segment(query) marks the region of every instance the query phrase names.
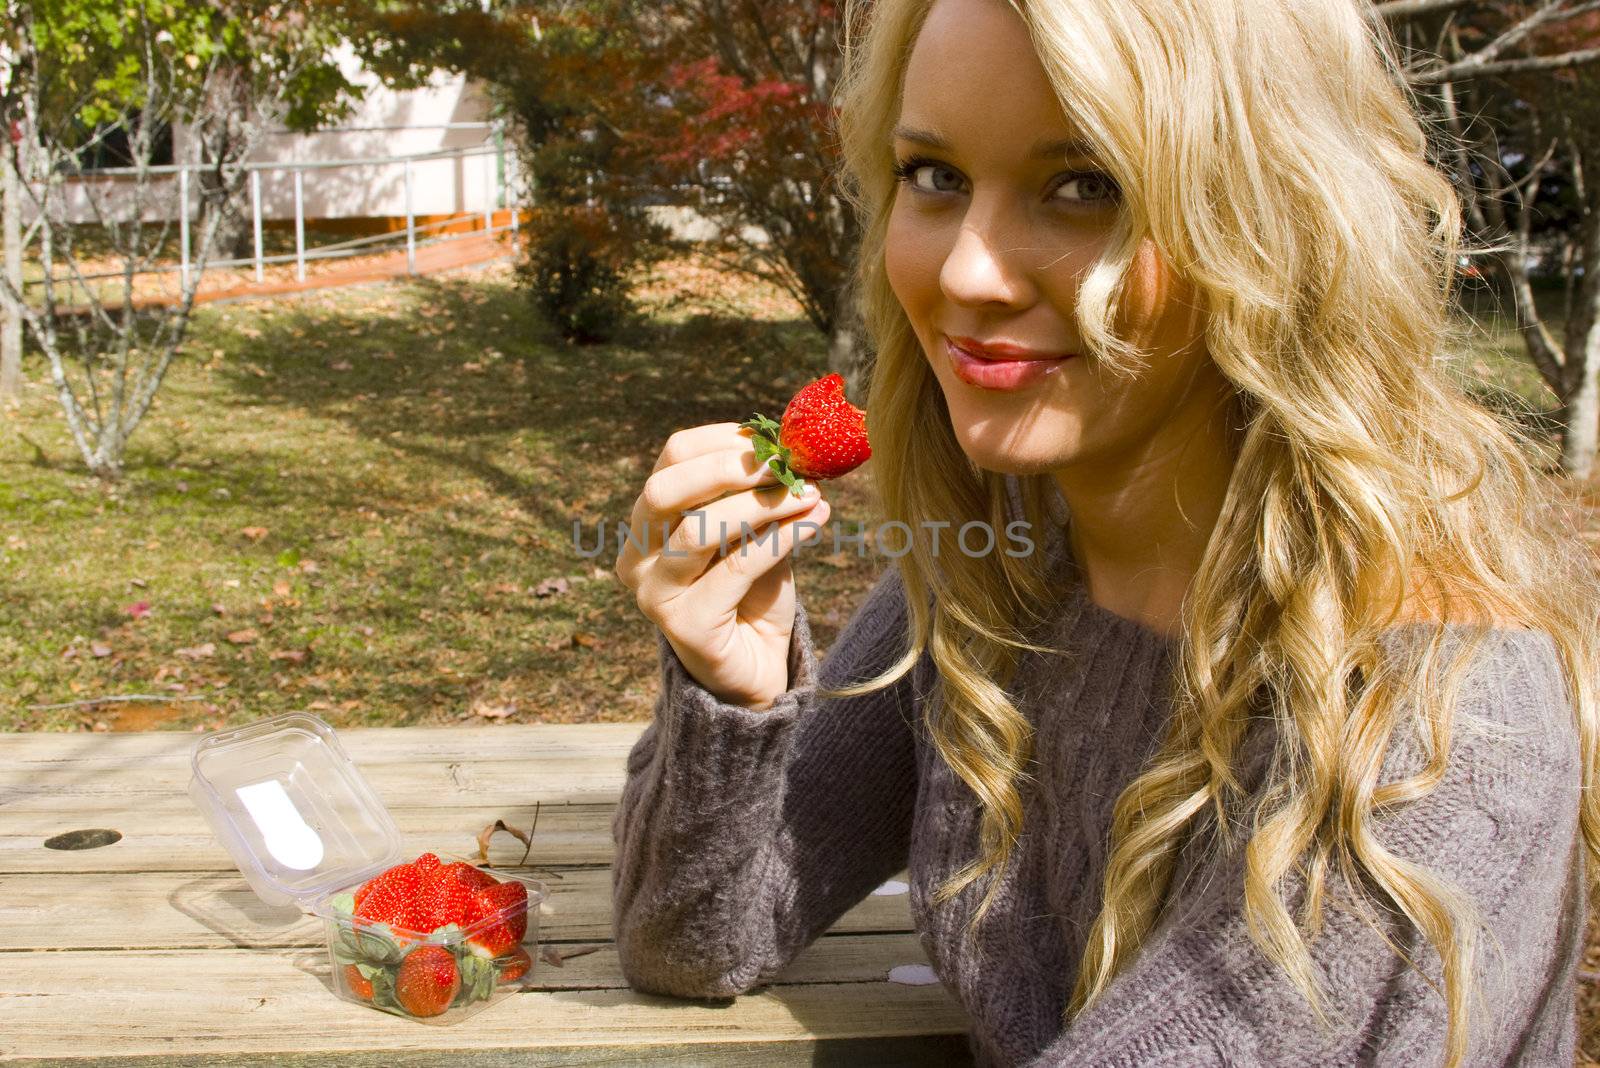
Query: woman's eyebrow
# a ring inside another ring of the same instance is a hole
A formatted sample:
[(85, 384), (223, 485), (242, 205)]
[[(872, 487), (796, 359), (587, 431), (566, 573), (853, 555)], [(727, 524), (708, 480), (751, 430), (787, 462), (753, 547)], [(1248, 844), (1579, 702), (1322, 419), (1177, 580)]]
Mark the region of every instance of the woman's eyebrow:
[[(1092, 158), (1095, 154), (1093, 148), (1084, 137), (1069, 138), (1037, 142), (1029, 154), (1029, 158), (1046, 160), (1072, 156)], [(917, 143), (948, 152), (955, 151), (949, 140), (935, 131), (907, 126), (897, 126), (893, 132), (895, 138)]]

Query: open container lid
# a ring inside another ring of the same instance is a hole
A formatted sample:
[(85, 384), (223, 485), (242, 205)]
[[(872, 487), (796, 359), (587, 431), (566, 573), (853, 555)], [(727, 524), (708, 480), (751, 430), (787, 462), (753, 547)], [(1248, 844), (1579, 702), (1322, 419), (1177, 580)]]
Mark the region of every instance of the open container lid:
[(188, 792), (257, 895), (271, 906), (298, 905), (306, 912), (320, 898), (360, 882), (401, 861), (401, 835), (382, 802), (349, 757), (329, 724), (311, 713), (294, 712), (260, 720), (240, 728), (206, 733), (193, 746)]

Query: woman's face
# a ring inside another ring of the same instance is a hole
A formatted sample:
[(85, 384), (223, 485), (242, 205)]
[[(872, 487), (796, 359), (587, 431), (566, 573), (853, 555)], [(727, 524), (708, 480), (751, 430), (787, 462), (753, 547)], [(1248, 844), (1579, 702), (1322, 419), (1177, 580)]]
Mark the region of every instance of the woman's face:
[[(1081, 279), (1108, 243), (1121, 205), (1118, 187), (1081, 148), (1050, 147), (1078, 135), (1055, 97), (1019, 16), (1001, 0), (935, 0), (911, 52), (893, 148), (901, 171), (887, 233), (886, 272), (943, 390), (955, 432), (965, 452), (980, 468), (1017, 475), (1053, 471), (1070, 482), (1071, 468), (1096, 479), (1162, 459), (1220, 416), (1218, 401), (1228, 388), (1206, 352), (1192, 291), (1171, 274), (1147, 238), (1138, 253), (1116, 331), (1150, 355), (1148, 367), (1131, 380), (1118, 378), (1087, 359), (1074, 313)], [(1004, 366), (979, 363), (988, 373), (965, 371), (949, 349), (952, 336), (990, 345), (1005, 344), (1068, 358), (1034, 366), (1045, 372), (1011, 388), (996, 388)]]

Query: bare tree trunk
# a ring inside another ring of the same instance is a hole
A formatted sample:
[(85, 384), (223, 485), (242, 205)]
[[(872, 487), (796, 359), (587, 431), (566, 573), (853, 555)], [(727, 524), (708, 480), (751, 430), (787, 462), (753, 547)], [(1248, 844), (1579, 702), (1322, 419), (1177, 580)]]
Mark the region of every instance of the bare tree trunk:
[(205, 166), (197, 175), (203, 211), (217, 213), (217, 248), (224, 259), (244, 259), (252, 253), (253, 230), (239, 195), (240, 183), (230, 182), (227, 173), (233, 166), (240, 146), (250, 139), (249, 125), (253, 117), (254, 101), (248, 71), (231, 64), (219, 64), (208, 79), (206, 87), (207, 101), (203, 119), (193, 128), (197, 161)]
[(837, 291), (827, 322), (828, 350), (828, 371), (839, 374), (845, 379), (847, 395), (859, 398), (866, 383), (862, 380), (868, 353), (868, 346), (856, 288), (848, 271)]
[(1582, 245), (1583, 278), (1579, 288), (1579, 300), (1570, 305), (1565, 347), (1568, 357), (1563, 416), (1564, 433), (1562, 452), (1562, 469), (1576, 478), (1586, 479), (1596, 474), (1597, 452), (1600, 448), (1600, 183), (1585, 180), (1581, 145), (1574, 174), (1585, 216)]
[(1578, 387), (1564, 411), (1566, 428), (1562, 450), (1562, 469), (1578, 479), (1589, 479), (1595, 472), (1597, 451), (1600, 447), (1600, 284), (1585, 286), (1589, 293), (1592, 318), (1581, 354), (1581, 375)]
[[(5, 276), (15, 291), (22, 292), (21, 192), (19, 179), (14, 166), (12, 145), (0, 145), (0, 174), (3, 178), (3, 234)], [(22, 316), (7, 294), (5, 287), (0, 287), (0, 403), (14, 399), (20, 395), (22, 340)]]

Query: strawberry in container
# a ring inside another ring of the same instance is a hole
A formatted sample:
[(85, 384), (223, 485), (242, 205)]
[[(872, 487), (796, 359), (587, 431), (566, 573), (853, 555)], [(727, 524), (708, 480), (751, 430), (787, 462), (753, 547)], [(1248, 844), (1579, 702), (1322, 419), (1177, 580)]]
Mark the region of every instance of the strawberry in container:
[(258, 896), (271, 905), (296, 906), (323, 919), (335, 993), (352, 1002), (430, 1023), (449, 1024), (468, 1017), (524, 985), (536, 955), (538, 907), (548, 893), (540, 881), (504, 872), (490, 872), (455, 854), (427, 852), (403, 861), (400, 835), (388, 813), (325, 721), (306, 713), (290, 713), (231, 730), (205, 734), (194, 744), (189, 794)]

